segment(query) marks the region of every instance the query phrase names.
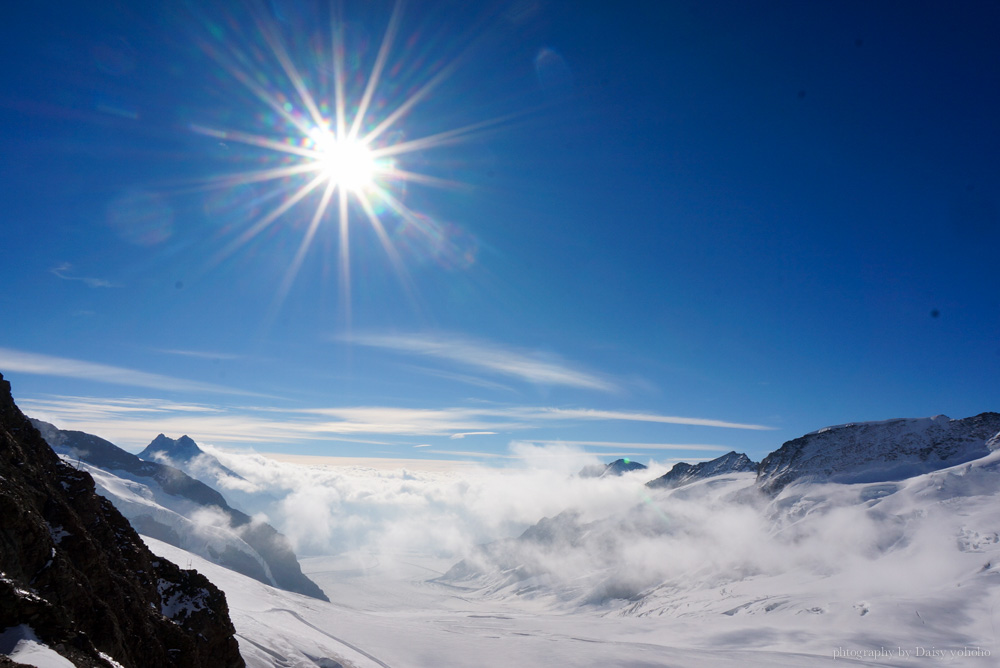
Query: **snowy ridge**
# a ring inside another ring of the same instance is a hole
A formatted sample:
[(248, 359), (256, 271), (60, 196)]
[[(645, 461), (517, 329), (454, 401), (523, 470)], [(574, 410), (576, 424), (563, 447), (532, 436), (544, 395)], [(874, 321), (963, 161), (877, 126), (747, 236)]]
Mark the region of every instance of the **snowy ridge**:
[(1000, 413), (984, 413), (970, 418), (953, 420), (943, 415), (927, 418), (855, 423), (822, 429), (785, 443), (761, 462), (758, 477), (758, 486), (770, 493), (775, 493), (791, 482), (804, 480), (846, 482), (874, 482), (900, 480), (982, 457), (991, 451), (990, 441), (1000, 433)]
[(273, 586), (277, 586), (269, 566), (262, 556), (241, 538), (221, 511), (214, 511), (188, 499), (166, 492), (154, 479), (136, 476), (120, 470), (113, 473), (96, 466), (64, 456), (66, 462), (88, 472), (94, 479), (98, 493), (112, 501), (117, 508), (141, 534), (159, 538), (191, 552), (205, 556)]
[(758, 464), (752, 461), (747, 455), (733, 451), (715, 459), (693, 465), (682, 462), (675, 464), (672, 469), (662, 476), (647, 483), (649, 488), (675, 488), (699, 480), (731, 473), (757, 472)]
[[(895, 483), (805, 483), (788, 487), (773, 498), (756, 491), (752, 472), (717, 476), (672, 490), (655, 490), (628, 513), (590, 522), (570, 511), (541, 521), (524, 533), (441, 575), (441, 561), (418, 555), (346, 555), (305, 559), (305, 571), (330, 592), (332, 604), (276, 590), (188, 556), (226, 591), (244, 657), (250, 666), (302, 665), (410, 668), (433, 665), (499, 667), (626, 665), (693, 667), (870, 665), (872, 651), (893, 651), (874, 665), (927, 666), (917, 651), (967, 652), (955, 665), (990, 666), (997, 653), (995, 600), (1000, 588), (1000, 452), (967, 463)], [(183, 562), (184, 552), (150, 539), (153, 550)], [(866, 650), (870, 657), (835, 655), (837, 650)]]

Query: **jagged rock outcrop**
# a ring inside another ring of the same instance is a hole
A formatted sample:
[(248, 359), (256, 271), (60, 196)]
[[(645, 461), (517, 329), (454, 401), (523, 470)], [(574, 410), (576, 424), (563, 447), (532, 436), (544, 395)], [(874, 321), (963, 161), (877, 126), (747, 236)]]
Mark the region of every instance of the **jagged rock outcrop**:
[(753, 472), (757, 470), (758, 464), (752, 461), (747, 455), (732, 451), (716, 459), (692, 465), (682, 462), (677, 463), (663, 476), (646, 483), (647, 487), (672, 489), (703, 479), (732, 473)]
[(113, 667), (112, 660), (127, 668), (170, 667), (238, 668), (243, 666), (224, 594), (197, 571), (185, 570), (152, 554), (135, 531), (108, 500), (96, 494), (92, 476), (63, 463), (13, 402), (8, 382), (0, 374), (0, 629), (26, 626), (39, 641), (78, 666)]
[(193, 551), (214, 562), (270, 585), (323, 600), (329, 600), (319, 587), (305, 575), (286, 537), (265, 522), (255, 521), (248, 515), (231, 507), (220, 493), (176, 468), (153, 461), (145, 461), (97, 436), (77, 431), (60, 430), (51, 424), (36, 420), (31, 420), (57, 453), (82, 461), (112, 473), (123, 472), (136, 481), (149, 480), (169, 495), (190, 501), (185, 514), (204, 509), (217, 512), (222, 525), (220, 529), (233, 532), (246, 546), (241, 550), (208, 542), (201, 536), (196, 540), (188, 540), (192, 527), (187, 518), (178, 514), (153, 516), (147, 506), (130, 504), (109, 493), (109, 498), (139, 531), (173, 545)]
[(638, 470), (645, 470), (647, 466), (629, 459), (623, 459), (621, 458), (602, 466), (600, 465), (588, 466), (581, 470), (578, 475), (585, 478), (601, 478), (609, 476), (620, 476), (627, 472)]
[(759, 468), (757, 484), (765, 493), (776, 493), (792, 482), (802, 480), (849, 483), (890, 481), (899, 480), (980, 458), (996, 448), (997, 436), (1000, 431), (1000, 413), (987, 412), (969, 418), (954, 420), (942, 415), (929, 418), (892, 420), (849, 424), (825, 428), (785, 443), (762, 461)]

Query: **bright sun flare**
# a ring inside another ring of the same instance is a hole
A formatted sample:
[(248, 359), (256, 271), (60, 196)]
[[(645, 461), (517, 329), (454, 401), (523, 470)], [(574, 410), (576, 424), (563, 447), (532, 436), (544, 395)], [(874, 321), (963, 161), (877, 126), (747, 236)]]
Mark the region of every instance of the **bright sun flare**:
[(329, 132), (320, 131), (312, 134), (319, 154), (314, 158), (320, 168), (320, 173), (334, 186), (358, 195), (374, 186), (379, 167), (370, 149), (363, 141), (349, 137), (338, 138)]
[(345, 319), (350, 320), (350, 210), (367, 220), (404, 285), (408, 283), (401, 259), (381, 216), (394, 216), (435, 243), (441, 237), (427, 219), (410, 210), (400, 199), (401, 185), (407, 182), (450, 189), (456, 183), (403, 168), (398, 160), (407, 154), (459, 142), (505, 119), (497, 118), (420, 137), (403, 139), (398, 126), (416, 104), (429, 95), (456, 68), (458, 60), (444, 66), (403, 99), (393, 101), (380, 98), (377, 92), (388, 62), (390, 47), (400, 26), (400, 4), (394, 10), (363, 90), (348, 91), (341, 21), (331, 20), (329, 52), (308, 63), (320, 71), (332, 73), (332, 96), (316, 98), (282, 42), (276, 27), (263, 19), (257, 23), (261, 38), (285, 76), (286, 87), (266, 67), (258, 72), (246, 69), (244, 54), (232, 44), (226, 49), (206, 49), (216, 61), (270, 110), (273, 126), (263, 133), (191, 125), (194, 131), (227, 142), (237, 142), (284, 155), (283, 164), (222, 176), (210, 181), (221, 187), (270, 182), (278, 184), (281, 200), (254, 220), (214, 259), (219, 262), (256, 237), (311, 195), (316, 206), (278, 290), (269, 317), (273, 315), (287, 294), (323, 221), (332, 213), (338, 225), (338, 267)]

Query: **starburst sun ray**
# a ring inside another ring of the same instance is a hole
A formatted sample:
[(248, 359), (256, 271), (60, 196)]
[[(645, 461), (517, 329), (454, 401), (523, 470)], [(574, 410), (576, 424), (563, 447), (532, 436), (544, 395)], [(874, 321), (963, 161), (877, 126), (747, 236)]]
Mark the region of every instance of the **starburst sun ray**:
[[(356, 98), (348, 91), (343, 26), (339, 4), (331, 12), (327, 42), (330, 53), (324, 56), (317, 40), (310, 41), (310, 51), (319, 50), (315, 71), (297, 66), (291, 49), (284, 44), (279, 28), (258, 12), (252, 21), (262, 42), (242, 50), (230, 43), (227, 50), (203, 43), (203, 50), (271, 112), (266, 133), (192, 125), (194, 132), (257, 149), (255, 161), (279, 160), (284, 164), (207, 178), (208, 187), (230, 187), (253, 184), (279, 192), (282, 202), (254, 220), (212, 259), (213, 266), (221, 263), (310, 197), (317, 197), (312, 213), (281, 280), (268, 316), (270, 320), (277, 313), (302, 269), (309, 250), (327, 219), (336, 217), (340, 300), (346, 323), (350, 323), (351, 299), (350, 217), (355, 203), (380, 244), (407, 294), (413, 299), (412, 285), (383, 216), (395, 217), (400, 224), (424, 233), (432, 243), (442, 243), (427, 232), (427, 223), (401, 201), (403, 183), (449, 189), (463, 187), (461, 182), (405, 168), (408, 155), (462, 142), (506, 120), (507, 116), (409, 139), (398, 128), (411, 111), (455, 72), (461, 56), (443, 63), (407, 96), (393, 105), (377, 97), (383, 81), (399, 68), (390, 67), (391, 53), (402, 26), (402, 4), (394, 5), (378, 49)], [(323, 98), (323, 89), (313, 90), (325, 71), (332, 74), (332, 100)], [(252, 71), (254, 61), (261, 70)], [(258, 203), (269, 198), (257, 196)]]

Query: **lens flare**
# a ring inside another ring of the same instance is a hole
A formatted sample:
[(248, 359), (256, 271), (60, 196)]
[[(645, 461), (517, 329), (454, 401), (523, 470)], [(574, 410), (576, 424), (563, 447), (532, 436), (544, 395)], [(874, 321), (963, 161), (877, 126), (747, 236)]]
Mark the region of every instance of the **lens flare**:
[(318, 129), (310, 134), (316, 143), (316, 148), (319, 153), (315, 159), (320, 164), (320, 173), (337, 188), (344, 189), (356, 196), (361, 196), (367, 191), (375, 187), (375, 177), (380, 171), (387, 172), (376, 161), (371, 151), (364, 142), (348, 137), (338, 138), (332, 133)]
[[(316, 202), (296, 252), (280, 284), (269, 317), (276, 315), (296, 278), (308, 252), (324, 223), (336, 223), (337, 261), (342, 305), (346, 322), (350, 323), (351, 279), (350, 260), (351, 214), (368, 223), (405, 288), (412, 293), (404, 265), (385, 222), (392, 218), (433, 242), (440, 227), (426, 224), (429, 218), (410, 209), (403, 201), (406, 184), (453, 189), (461, 184), (406, 167), (407, 155), (421, 153), (420, 164), (430, 164), (423, 152), (459, 142), (511, 118), (506, 116), (413, 138), (401, 130), (409, 113), (428, 97), (456, 70), (462, 54), (450, 61), (439, 61), (423, 75), (423, 83), (386, 86), (390, 91), (407, 90), (406, 96), (395, 100), (392, 94), (379, 95), (380, 87), (399, 67), (390, 65), (390, 53), (401, 27), (401, 5), (395, 5), (370, 70), (360, 73), (362, 59), (345, 49), (344, 26), (349, 24), (332, 15), (328, 34), (310, 36), (305, 56), (297, 64), (281, 35), (281, 26), (259, 14), (252, 16), (256, 35), (241, 31), (229, 35), (217, 25), (208, 24), (210, 38), (201, 39), (200, 47), (234, 80), (240, 83), (267, 112), (254, 117), (265, 120), (263, 133), (193, 124), (190, 129), (226, 145), (241, 144), (258, 157), (254, 168), (210, 179), (209, 186), (223, 188), (244, 187), (250, 184), (272, 184), (278, 196), (259, 199), (272, 202), (212, 259), (216, 266), (280, 220), (302, 221), (303, 216), (292, 218), (295, 209)], [(416, 34), (408, 40), (399, 63), (407, 63), (421, 47)], [(238, 34), (249, 40), (245, 45), (231, 35)], [(289, 40), (302, 39), (289, 31)]]

